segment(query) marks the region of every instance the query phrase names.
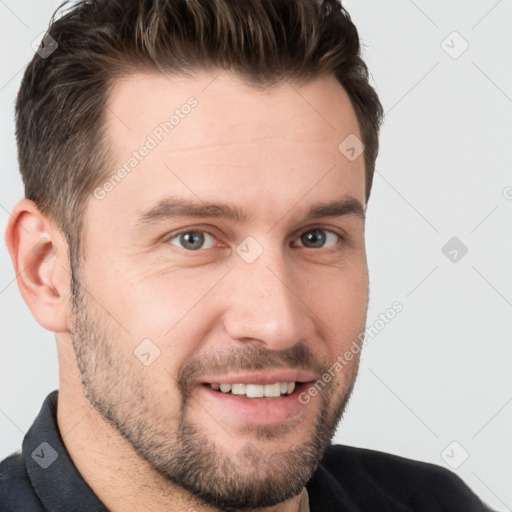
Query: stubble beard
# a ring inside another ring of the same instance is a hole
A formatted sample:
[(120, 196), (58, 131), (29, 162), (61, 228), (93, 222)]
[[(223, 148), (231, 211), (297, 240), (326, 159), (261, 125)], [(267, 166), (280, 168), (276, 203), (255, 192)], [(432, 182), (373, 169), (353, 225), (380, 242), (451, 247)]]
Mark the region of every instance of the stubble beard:
[[(137, 369), (138, 361), (120, 347), (119, 351), (114, 350), (115, 340), (120, 339), (120, 329), (91, 301), (86, 298), (86, 293), (79, 284), (73, 295), (73, 317), (70, 332), (85, 396), (106, 422), (116, 429), (134, 449), (136, 453), (169, 482), (184, 489), (201, 502), (225, 511), (247, 510), (274, 506), (299, 494), (315, 471), (334, 434), (347, 404), (355, 382), (357, 366), (343, 393), (336, 395), (335, 386), (325, 387), (319, 395), (319, 409), (312, 428), (307, 429), (311, 434), (289, 448), (269, 454), (264, 443), (266, 439), (278, 446), (277, 440), (288, 431), (287, 425), (249, 427), (255, 441), (245, 443), (235, 456), (226, 454), (200, 425), (196, 425), (190, 416), (191, 402), (186, 362), (178, 380), (178, 388), (180, 399), (179, 416), (170, 418), (159, 413), (166, 408), (155, 401), (149, 378)], [(291, 351), (289, 359), (305, 357)], [(268, 351), (260, 359), (268, 362)], [(256, 357), (257, 351), (249, 357)]]

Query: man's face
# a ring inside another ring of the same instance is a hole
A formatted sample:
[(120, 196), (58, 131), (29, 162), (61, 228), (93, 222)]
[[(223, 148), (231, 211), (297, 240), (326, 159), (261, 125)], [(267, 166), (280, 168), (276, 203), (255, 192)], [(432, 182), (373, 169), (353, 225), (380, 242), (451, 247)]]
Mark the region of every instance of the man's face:
[[(106, 137), (112, 148), (111, 186), (102, 183), (88, 202), (82, 263), (76, 274), (80, 281), (71, 330), (86, 397), (156, 471), (201, 499), (225, 509), (271, 506), (298, 493), (312, 474), (339, 421), (357, 373), (358, 356), (333, 373), (332, 366), (364, 329), (368, 291), (363, 218), (357, 206), (365, 203), (363, 156), (350, 160), (337, 148), (349, 135), (360, 137), (357, 121), (346, 92), (331, 76), (300, 86), (283, 83), (267, 91), (252, 88), (225, 71), (214, 80), (203, 72), (189, 78), (144, 74), (130, 76), (115, 83), (107, 106)], [(334, 378), (306, 403), (298, 397), (331, 368)]]

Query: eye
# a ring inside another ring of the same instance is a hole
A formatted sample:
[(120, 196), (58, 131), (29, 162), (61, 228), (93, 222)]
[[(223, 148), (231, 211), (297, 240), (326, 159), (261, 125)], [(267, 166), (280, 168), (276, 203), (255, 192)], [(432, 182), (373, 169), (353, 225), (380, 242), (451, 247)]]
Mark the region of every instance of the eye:
[(339, 241), (341, 237), (336, 233), (332, 231), (324, 229), (316, 228), (307, 231), (303, 233), (296, 239), (299, 243), (296, 245), (309, 248), (321, 248), (330, 247), (336, 245)]
[(195, 251), (201, 249), (208, 249), (213, 247), (216, 239), (210, 234), (204, 231), (185, 231), (177, 234), (171, 237), (167, 242), (187, 250)]

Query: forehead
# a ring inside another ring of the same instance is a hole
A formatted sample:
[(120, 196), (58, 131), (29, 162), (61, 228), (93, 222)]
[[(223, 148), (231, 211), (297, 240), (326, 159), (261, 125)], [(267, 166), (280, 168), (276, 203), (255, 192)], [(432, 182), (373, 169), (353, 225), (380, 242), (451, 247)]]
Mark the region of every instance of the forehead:
[[(133, 121), (141, 128), (150, 129), (155, 121), (161, 122), (168, 114), (185, 103), (191, 96), (196, 98), (201, 107), (188, 122), (188, 130), (193, 130), (199, 123), (213, 129), (209, 137), (223, 134), (223, 128), (228, 130), (235, 125), (241, 130), (236, 134), (230, 133), (230, 138), (245, 139), (248, 135), (252, 138), (254, 125), (262, 123), (269, 135), (276, 133), (284, 136), (279, 125), (274, 131), (271, 121), (283, 114), (293, 112), (297, 119), (304, 118), (309, 129), (302, 125), (298, 133), (308, 138), (322, 130), (328, 128), (334, 133), (342, 136), (343, 128), (355, 122), (356, 126), (350, 126), (359, 134), (355, 115), (347, 94), (339, 82), (331, 75), (323, 76), (302, 85), (289, 81), (282, 81), (270, 87), (257, 87), (248, 83), (240, 76), (227, 71), (222, 71), (215, 75), (200, 71), (191, 76), (187, 76), (159, 73), (136, 73), (117, 79), (114, 83), (109, 97), (107, 117), (107, 125), (114, 130), (122, 127), (133, 130)], [(176, 143), (184, 142), (180, 135), (184, 132), (177, 130), (175, 134)], [(250, 115), (249, 120), (243, 115)]]
[(308, 194), (311, 202), (329, 196), (338, 197), (345, 192), (364, 203), (364, 157), (349, 160), (338, 148), (348, 136), (360, 138), (358, 122), (347, 93), (333, 76), (325, 76), (300, 86), (291, 82), (282, 82), (269, 89), (254, 88), (235, 74), (223, 71), (216, 77), (201, 71), (189, 77), (151, 73), (138, 73), (117, 80), (113, 85), (106, 110), (106, 133), (112, 153), (111, 166), (107, 174), (112, 183), (101, 206), (119, 209), (138, 210), (169, 195), (191, 195), (206, 199), (239, 202), (248, 206), (262, 197), (271, 197), (285, 208), (301, 194)]

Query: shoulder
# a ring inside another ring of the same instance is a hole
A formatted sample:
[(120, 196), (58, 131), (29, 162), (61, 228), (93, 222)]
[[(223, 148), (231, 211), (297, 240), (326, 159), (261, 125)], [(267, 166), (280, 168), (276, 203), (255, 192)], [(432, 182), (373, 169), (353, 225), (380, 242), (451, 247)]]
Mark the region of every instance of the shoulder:
[(479, 512), (490, 511), (457, 475), (437, 465), (417, 461), (377, 451), (340, 445), (332, 445), (327, 450), (322, 460), (322, 466), (347, 490), (348, 494), (366, 510), (371, 510), (372, 503), (389, 502), (391, 507), (398, 503), (404, 506), (403, 510), (434, 511), (450, 511)]
[(20, 512), (29, 510), (32, 512), (44, 512), (45, 510), (42, 504), (32, 488), (21, 453), (17, 452), (0, 462), (0, 512)]

